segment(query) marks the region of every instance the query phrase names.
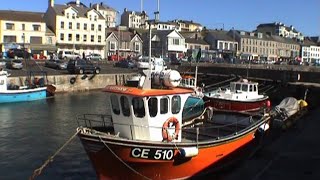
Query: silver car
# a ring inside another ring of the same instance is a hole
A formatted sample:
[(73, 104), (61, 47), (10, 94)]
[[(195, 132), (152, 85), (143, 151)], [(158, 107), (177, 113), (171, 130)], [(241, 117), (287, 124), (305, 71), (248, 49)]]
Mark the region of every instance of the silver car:
[(51, 60), (47, 60), (45, 63), (45, 67), (56, 68), (54, 69), (59, 69), (64, 70), (62, 69), (67, 69), (67, 62), (66, 62), (62, 60), (58, 60), (50, 59)]

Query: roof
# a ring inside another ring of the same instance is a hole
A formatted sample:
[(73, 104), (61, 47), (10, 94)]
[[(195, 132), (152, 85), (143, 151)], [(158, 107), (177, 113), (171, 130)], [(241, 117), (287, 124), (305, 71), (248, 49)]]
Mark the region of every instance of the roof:
[(317, 43), (313, 41), (310, 37), (305, 37), (303, 42), (302, 45), (307, 46), (317, 46)]
[(126, 14), (133, 14), (133, 13), (139, 16), (144, 16), (144, 15), (148, 17), (148, 16), (145, 11), (140, 12), (138, 11), (130, 11), (126, 9), (128, 8), (125, 8), (123, 13)]
[[(85, 6), (78, 6), (74, 4), (67, 4), (65, 5), (55, 4), (53, 8), (57, 16), (58, 15), (63, 16), (64, 14), (64, 10), (70, 7), (71, 7), (78, 11), (78, 16), (81, 17), (87, 17), (86, 15), (89, 11), (94, 9), (95, 10), (94, 8), (88, 8)], [(98, 12), (99, 16), (99, 19), (106, 19), (99, 13)]]
[(171, 95), (178, 94), (182, 94), (193, 93), (193, 90), (191, 89), (181, 88), (163, 89), (142, 89), (134, 87), (121, 86), (115, 85), (109, 85), (102, 91), (106, 92), (120, 94), (126, 95), (139, 97), (156, 96)]
[(20, 11), (4, 10), (0, 10), (0, 20), (20, 21), (27, 22), (45, 22), (43, 18), (44, 14), (45, 13), (40, 12), (36, 12)]
[(187, 38), (186, 37), (185, 42), (191, 44), (196, 44), (209, 45), (205, 40), (198, 38), (199, 39), (191, 38)]
[[(120, 40), (124, 42), (130, 42), (132, 39), (133, 38), (137, 35), (140, 37), (139, 35), (140, 34), (136, 34), (128, 30), (120, 30)], [(108, 33), (107, 37), (109, 37), (111, 33), (115, 34), (115, 36), (117, 36), (119, 38), (118, 36), (119, 32), (117, 28), (110, 28), (109, 30), (108, 28)]]
[(279, 26), (286, 27), (284, 28), (288, 31), (292, 31), (296, 33), (298, 33), (298, 31), (292, 26), (287, 26), (284, 24), (280, 22), (275, 22), (273, 23), (268, 23), (260, 24), (256, 27), (258, 28), (269, 27), (281, 27)]
[(210, 35), (214, 37), (215, 39), (219, 40), (234, 41), (235, 41), (233, 37), (232, 39), (232, 37), (228, 35), (228, 31), (220, 30), (209, 30), (208, 33), (208, 35)]
[(46, 27), (46, 34), (49, 35), (54, 35), (52, 36), (56, 35), (54, 33), (50, 28)]
[(201, 26), (203, 26), (199, 23), (193, 22), (193, 20), (188, 21), (190, 20), (174, 20), (171, 22), (177, 22), (187, 24), (191, 24)]
[(108, 10), (116, 12), (118, 11), (113, 8), (107, 5), (102, 2), (101, 3), (97, 3), (92, 5), (93, 8), (97, 9), (98, 4), (99, 5), (99, 9), (104, 10)]

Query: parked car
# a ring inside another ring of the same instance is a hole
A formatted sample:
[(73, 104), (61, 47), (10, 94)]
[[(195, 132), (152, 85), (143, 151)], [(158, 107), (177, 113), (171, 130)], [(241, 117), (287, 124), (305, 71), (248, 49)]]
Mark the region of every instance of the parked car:
[(72, 59), (68, 61), (67, 68), (68, 72), (73, 74), (76, 73), (82, 74), (87, 73), (92, 73), (99, 74), (101, 69), (100, 68), (99, 66), (95, 64), (90, 61), (82, 59)]
[(75, 59), (80, 58), (80, 54), (78, 53), (76, 53), (72, 51), (59, 51), (58, 54), (58, 58), (61, 59), (67, 60), (71, 59)]
[(9, 49), (7, 53), (7, 57), (10, 58), (15, 58), (13, 59), (22, 58), (28, 58), (32, 57), (32, 54), (27, 51), (24, 49), (20, 49), (14, 48), (16, 49)]
[(108, 61), (115, 61), (124, 60), (125, 58), (121, 56), (119, 56), (119, 60), (117, 55), (110, 55), (112, 56), (108, 56)]
[(23, 68), (23, 64), (21, 60), (18, 60), (14, 59), (16, 60), (11, 60), (6, 63), (6, 67), (10, 69), (22, 69)]
[(62, 60), (57, 60), (52, 59), (45, 61), (45, 67), (48, 67), (58, 69), (67, 69), (67, 62), (66, 62)]
[(87, 55), (86, 58), (88, 60), (101, 61), (102, 59), (101, 55), (100, 54), (92, 53), (94, 54)]
[(128, 68), (132, 68), (131, 69), (137, 66), (135, 64), (133, 61), (129, 60), (122, 60), (117, 62), (113, 65), (116, 67)]

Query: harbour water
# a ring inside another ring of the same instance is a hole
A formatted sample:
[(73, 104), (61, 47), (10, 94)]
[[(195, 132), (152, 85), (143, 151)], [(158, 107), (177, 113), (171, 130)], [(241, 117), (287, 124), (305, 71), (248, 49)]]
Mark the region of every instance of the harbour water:
[[(0, 179), (28, 179), (36, 168), (38, 168), (66, 142), (76, 131), (77, 123), (75, 118), (77, 114), (88, 113), (105, 113), (107, 105), (105, 94), (101, 92), (83, 92), (85, 93), (63, 94), (57, 94), (54, 98), (30, 102), (21, 103), (1, 104), (0, 109), (1, 118), (0, 125)], [(66, 148), (62, 150), (46, 168), (42, 172), (38, 179), (96, 179), (95, 173), (81, 144), (76, 136)]]
[[(32, 102), (5, 104), (0, 104), (0, 112), (1, 116), (0, 127), (0, 179), (8, 180), (15, 179), (28, 179), (36, 168), (38, 168), (66, 142), (76, 131), (77, 123), (75, 118), (77, 114), (90, 113), (108, 113), (107, 100), (105, 94), (99, 91), (87, 92), (67, 94), (57, 94), (54, 98)], [(290, 153), (295, 147), (299, 147), (300, 151), (295, 153), (299, 155), (299, 162), (303, 162), (303, 158), (312, 162), (314, 167), (320, 167), (317, 160), (320, 155), (318, 150), (320, 145), (316, 145), (311, 139), (312, 134), (318, 132), (315, 128), (320, 122), (316, 120), (320, 110), (317, 108), (308, 115), (306, 123), (299, 121), (299, 125), (293, 131), (289, 131), (286, 135), (291, 137), (282, 137), (275, 141), (278, 145), (274, 144), (264, 148), (260, 156), (254, 157), (245, 161), (235, 169), (225, 172), (222, 177), (217, 179), (238, 179), (246, 175), (247, 179), (261, 179), (254, 174), (259, 174), (272, 159), (271, 155), (275, 155), (280, 153), (289, 159), (292, 158)], [(74, 180), (83, 179), (96, 179), (96, 175), (86, 154), (77, 136), (67, 145), (41, 173), (37, 179), (51, 180), (62, 179)], [(279, 170), (271, 169), (283, 178), (287, 173), (286, 169), (298, 173), (300, 170), (283, 167)], [(307, 178), (320, 177), (314, 173), (318, 171), (310, 169), (306, 177), (303, 173), (295, 177)], [(284, 152), (283, 146), (287, 146), (288, 138), (292, 148), (289, 153)], [(299, 144), (299, 138), (303, 142), (309, 142), (304, 150)], [(296, 142), (294, 139), (296, 131), (299, 134), (306, 134), (305, 137), (300, 135)], [(266, 179), (278, 179), (271, 174), (271, 176), (262, 176)], [(266, 171), (268, 175), (271, 171)]]

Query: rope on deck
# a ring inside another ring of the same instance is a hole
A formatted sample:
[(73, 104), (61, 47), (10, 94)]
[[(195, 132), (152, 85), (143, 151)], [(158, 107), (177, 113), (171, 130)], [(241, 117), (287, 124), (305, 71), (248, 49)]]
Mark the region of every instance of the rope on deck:
[(33, 180), (42, 173), (43, 169), (51, 162), (52, 162), (55, 156), (59, 154), (66, 145), (68, 145), (79, 132), (81, 130), (77, 130), (75, 134), (70, 137), (54, 154), (48, 158), (42, 166), (34, 170), (33, 174), (32, 175), (29, 179), (29, 180)]

